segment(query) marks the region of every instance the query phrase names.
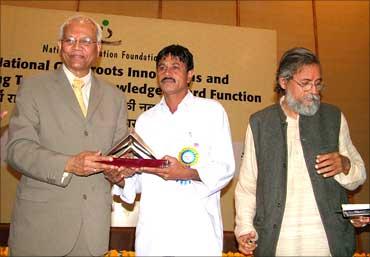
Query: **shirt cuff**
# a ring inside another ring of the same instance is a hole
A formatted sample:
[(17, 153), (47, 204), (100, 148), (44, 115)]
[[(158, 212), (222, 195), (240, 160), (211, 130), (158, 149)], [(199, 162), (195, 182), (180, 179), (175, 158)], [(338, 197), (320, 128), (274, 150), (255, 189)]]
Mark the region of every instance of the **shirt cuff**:
[(62, 184), (67, 177), (68, 177), (69, 173), (68, 172), (64, 172), (61, 180), (61, 182)]

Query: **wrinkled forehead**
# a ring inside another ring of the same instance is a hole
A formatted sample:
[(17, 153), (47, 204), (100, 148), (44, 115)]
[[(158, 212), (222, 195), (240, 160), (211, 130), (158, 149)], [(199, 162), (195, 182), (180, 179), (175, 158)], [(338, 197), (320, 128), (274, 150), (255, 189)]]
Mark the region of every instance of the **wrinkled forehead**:
[(316, 64), (305, 64), (301, 66), (297, 69), (297, 71), (292, 75), (315, 75), (321, 77), (321, 69), (320, 65)]

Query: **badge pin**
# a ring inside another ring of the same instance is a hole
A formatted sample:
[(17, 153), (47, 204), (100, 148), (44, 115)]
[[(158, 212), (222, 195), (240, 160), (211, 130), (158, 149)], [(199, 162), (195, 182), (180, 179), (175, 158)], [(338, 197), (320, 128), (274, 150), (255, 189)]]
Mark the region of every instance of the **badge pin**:
[(178, 158), (184, 165), (191, 166), (195, 165), (198, 162), (199, 158), (199, 154), (196, 148), (192, 147), (184, 147), (179, 153), (179, 158)]

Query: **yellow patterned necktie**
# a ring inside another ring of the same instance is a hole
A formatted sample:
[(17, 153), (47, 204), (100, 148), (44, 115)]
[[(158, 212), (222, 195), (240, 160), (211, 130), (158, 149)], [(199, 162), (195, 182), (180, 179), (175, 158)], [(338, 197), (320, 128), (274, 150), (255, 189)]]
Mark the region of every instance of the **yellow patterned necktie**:
[(84, 116), (86, 117), (87, 112), (86, 107), (83, 100), (82, 89), (84, 85), (84, 84), (83, 80), (76, 78), (73, 81), (72, 86), (77, 99)]

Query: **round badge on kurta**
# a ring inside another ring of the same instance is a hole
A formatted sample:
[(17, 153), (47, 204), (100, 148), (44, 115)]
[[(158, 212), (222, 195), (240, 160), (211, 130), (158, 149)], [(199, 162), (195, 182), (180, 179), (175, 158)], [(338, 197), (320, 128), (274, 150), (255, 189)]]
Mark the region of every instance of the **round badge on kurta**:
[(194, 165), (198, 162), (199, 158), (199, 154), (196, 148), (192, 147), (184, 147), (179, 153), (179, 160), (185, 165), (190, 166)]

